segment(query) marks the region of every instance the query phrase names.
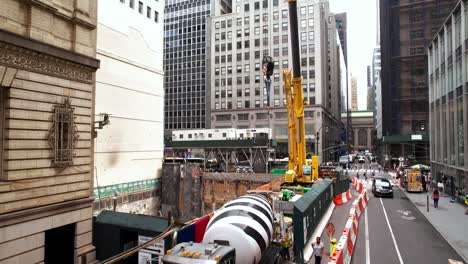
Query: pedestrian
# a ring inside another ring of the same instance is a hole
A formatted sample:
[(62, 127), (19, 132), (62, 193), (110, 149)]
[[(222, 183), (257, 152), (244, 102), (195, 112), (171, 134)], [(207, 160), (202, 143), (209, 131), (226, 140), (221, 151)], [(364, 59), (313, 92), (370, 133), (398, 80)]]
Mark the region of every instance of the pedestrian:
[(290, 260), (289, 247), (289, 237), (288, 230), (286, 227), (285, 231), (285, 235), (281, 243), (281, 255), (282, 255), (284, 260)]
[(465, 196), (465, 200), (464, 201), (467, 208), (466, 209), (465, 214), (468, 215), (468, 194), (466, 195)]
[(330, 247), (330, 257), (332, 257), (336, 249), (336, 245), (337, 241), (336, 238), (332, 238), (331, 240)]
[(439, 189), (438, 191), (437, 189), (433, 191), (432, 197), (434, 201), (434, 207), (437, 208), (438, 208), (438, 203), (440, 196)]
[(457, 188), (455, 192), (453, 194), (450, 201), (451, 203), (455, 203), (457, 198), (460, 194), (460, 192), (458, 188)]
[(312, 243), (313, 253), (313, 254), (315, 258), (315, 264), (320, 264), (323, 256), (324, 251), (324, 247), (320, 237), (316, 237), (316, 242)]
[(426, 191), (427, 193), (427, 186), (425, 175), (423, 174), (421, 178), (421, 181), (424, 194)]

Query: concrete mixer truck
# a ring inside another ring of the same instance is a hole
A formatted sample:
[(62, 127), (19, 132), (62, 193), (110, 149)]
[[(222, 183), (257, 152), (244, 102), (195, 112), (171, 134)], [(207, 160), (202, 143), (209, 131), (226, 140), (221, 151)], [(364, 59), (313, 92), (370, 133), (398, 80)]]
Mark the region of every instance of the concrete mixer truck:
[[(172, 264), (195, 263), (260, 263), (266, 257), (272, 256), (272, 253), (264, 254), (269, 250), (269, 246), (273, 235), (273, 217), (272, 206), (266, 197), (260, 194), (249, 194), (233, 200), (227, 203), (213, 214), (207, 226), (202, 243), (185, 242), (177, 245), (166, 253), (168, 253), (162, 258), (163, 263)], [(277, 254), (274, 258), (280, 264), (280, 259)], [(269, 261), (267, 263), (277, 263)]]

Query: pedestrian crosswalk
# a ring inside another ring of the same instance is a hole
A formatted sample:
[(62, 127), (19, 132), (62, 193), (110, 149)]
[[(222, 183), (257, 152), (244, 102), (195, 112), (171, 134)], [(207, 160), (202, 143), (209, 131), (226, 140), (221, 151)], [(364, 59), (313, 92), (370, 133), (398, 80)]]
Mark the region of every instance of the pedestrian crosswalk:
[(367, 173), (378, 173), (379, 171), (380, 170), (370, 169), (349, 169), (346, 171), (350, 172)]

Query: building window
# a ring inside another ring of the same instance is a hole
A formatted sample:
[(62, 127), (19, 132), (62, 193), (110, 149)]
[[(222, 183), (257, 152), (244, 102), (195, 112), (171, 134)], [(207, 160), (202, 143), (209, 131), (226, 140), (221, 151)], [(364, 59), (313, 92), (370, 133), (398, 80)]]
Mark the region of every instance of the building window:
[(313, 14), (314, 12), (314, 6), (313, 5), (309, 5), (308, 8), (308, 12), (309, 14)]
[(288, 47), (283, 47), (282, 50), (282, 54), (283, 56), (287, 56), (288, 54)]
[(139, 6), (138, 9), (139, 13), (143, 14), (143, 4), (140, 0), (139, 2)]
[(260, 21), (260, 15), (255, 15), (254, 17), (254, 21), (255, 23), (259, 23)]
[(160, 12), (156, 11), (154, 13), (154, 20), (157, 24), (159, 21), (159, 13)]
[(306, 25), (306, 20), (304, 19), (303, 18), (300, 22), (300, 27), (302, 28), (306, 28), (307, 24)]
[(244, 23), (245, 25), (249, 25), (250, 23), (250, 17), (245, 17), (244, 19)]
[(288, 35), (282, 35), (282, 41), (283, 45), (284, 43), (288, 43)]
[(259, 10), (260, 6), (260, 3), (259, 2), (255, 2), (254, 4), (254, 8), (255, 10)]
[(280, 12), (277, 11), (273, 12), (273, 18), (274, 20), (278, 20), (279, 18), (279, 13)]
[(260, 107), (260, 100), (255, 100), (255, 107), (258, 108)]
[(304, 6), (300, 8), (300, 15), (302, 16), (306, 15), (306, 7)]
[(136, 0), (130, 0), (129, 3), (130, 8), (132, 8), (132, 10), (135, 6), (135, 2), (134, 1)]
[(150, 18), (151, 18), (151, 13), (152, 15), (151, 8), (152, 7), (147, 6), (147, 17)]
[(255, 77), (255, 83), (260, 83), (260, 77), (261, 76), (257, 75)]
[(245, 12), (249, 12), (250, 8), (249, 10), (249, 4), (245, 4), (244, 9)]
[(309, 18), (308, 22), (308, 26), (311, 27), (315, 26), (314, 25), (314, 19), (313, 18)]
[(259, 27), (255, 27), (254, 29), (254, 33), (255, 35), (259, 35), (260, 33), (260, 28)]
[(284, 9), (286, 10), (282, 10), (282, 18), (288, 18), (288, 10)]
[(73, 164), (74, 150), (78, 137), (77, 129), (74, 122), (74, 109), (71, 105), (70, 99), (66, 98), (63, 104), (54, 106), (53, 120), (53, 124), (50, 130), (49, 137), (49, 143), (53, 151), (53, 165), (57, 167), (67, 167)]
[[(242, 101), (237, 101), (237, 108), (242, 108)], [(238, 119), (239, 119), (239, 118), (238, 117)]]
[(307, 39), (307, 33), (306, 32), (302, 32), (301, 35), (301, 41), (306, 41)]
[(249, 96), (250, 96), (250, 89), (248, 88), (246, 88), (244, 92), (246, 97)]
[(288, 23), (287, 22), (283, 22), (282, 25), (282, 31), (287, 31), (288, 29)]
[(237, 26), (242, 26), (242, 18), (237, 18), (236, 23)]

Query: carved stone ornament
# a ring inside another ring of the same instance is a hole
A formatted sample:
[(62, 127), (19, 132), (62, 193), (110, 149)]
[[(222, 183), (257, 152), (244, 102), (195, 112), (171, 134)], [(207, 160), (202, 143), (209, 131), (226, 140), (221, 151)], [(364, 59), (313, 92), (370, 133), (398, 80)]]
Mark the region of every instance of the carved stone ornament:
[(16, 46), (0, 41), (0, 64), (16, 68), (35, 72), (43, 74), (62, 78), (72, 80), (88, 83), (93, 83), (93, 68), (83, 66), (79, 64), (52, 56)]
[(48, 140), (53, 154), (53, 158), (52, 163), (54, 167), (58, 167), (65, 168), (73, 165), (74, 149), (78, 140), (79, 136), (76, 125), (74, 121), (74, 109), (71, 105), (70, 98), (64, 98), (63, 103), (54, 106), (53, 120), (52, 125), (49, 131), (49, 136)]

